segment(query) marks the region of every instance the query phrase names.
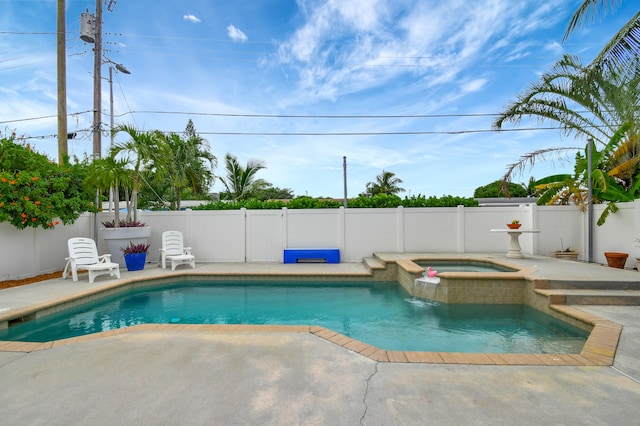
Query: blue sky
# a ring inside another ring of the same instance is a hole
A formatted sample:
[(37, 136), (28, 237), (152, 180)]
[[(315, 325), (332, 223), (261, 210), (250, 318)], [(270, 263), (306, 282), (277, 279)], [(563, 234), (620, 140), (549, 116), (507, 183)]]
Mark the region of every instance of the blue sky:
[[(257, 175), (279, 187), (291, 188), (296, 195), (341, 197), (343, 193), (343, 156), (347, 157), (348, 195), (356, 196), (385, 169), (403, 180), (404, 195), (472, 195), (475, 188), (501, 178), (507, 166), (529, 151), (552, 146), (584, 146), (584, 142), (565, 137), (559, 131), (469, 132), (490, 129), (494, 115), (565, 53), (577, 54), (586, 64), (637, 9), (628, 1), (605, 20), (584, 26), (562, 45), (566, 23), (581, 1), (497, 0), (257, 0), (236, 2), (199, 0), (165, 1), (117, 0), (110, 11), (104, 6), (103, 26), (105, 57), (130, 69), (131, 75), (116, 73), (113, 82), (115, 122), (147, 130), (183, 132), (189, 118), (220, 161), (216, 173), (224, 174), (224, 154), (233, 153), (243, 165), (249, 159), (263, 160), (267, 168)], [(42, 153), (57, 158), (56, 0), (0, 0), (0, 132), (15, 131)], [(66, 0), (68, 129), (79, 136), (69, 142), (69, 153), (81, 157), (92, 151), (93, 48), (79, 39), (81, 12), (95, 12), (95, 1)], [(542, 162), (515, 179), (517, 183), (572, 169), (572, 163)], [(102, 121), (106, 130), (109, 124), (109, 83), (102, 84)], [(548, 123), (522, 121), (520, 128), (550, 127)], [(110, 140), (106, 133), (101, 144), (105, 153)], [(108, 63), (102, 67), (102, 76), (108, 77)], [(322, 118), (318, 116), (349, 116), (353, 118)], [(212, 191), (222, 190), (218, 182)]]

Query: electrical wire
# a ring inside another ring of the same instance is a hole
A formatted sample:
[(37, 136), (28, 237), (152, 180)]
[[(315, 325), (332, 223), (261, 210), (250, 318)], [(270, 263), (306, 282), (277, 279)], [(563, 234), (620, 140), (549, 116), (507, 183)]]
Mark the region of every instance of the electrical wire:
[[(564, 130), (560, 127), (538, 127), (536, 128), (523, 128), (503, 129), (499, 130), (495, 129), (473, 129), (454, 131), (407, 131), (385, 132), (231, 132), (209, 131), (198, 131), (198, 134), (205, 135), (238, 136), (317, 136), (334, 136), (338, 137), (345, 136), (408, 136), (431, 135), (454, 135), (486, 133), (542, 131), (551, 131)], [(20, 139), (41, 139), (49, 137), (57, 137), (57, 135), (49, 135), (47, 136), (24, 136)], [(91, 132), (91, 128), (75, 130), (76, 133)], [(165, 134), (172, 133), (179, 133), (183, 131), (165, 130), (160, 131)], [(144, 134), (152, 131), (140, 131)]]
[(198, 131), (198, 134), (238, 136), (380, 136), (395, 135), (400, 136), (405, 135), (409, 136), (414, 135), (454, 135), (478, 133), (520, 132), (525, 131), (533, 131), (562, 130), (562, 127), (540, 127), (536, 128), (525, 128), (503, 129), (499, 130), (495, 129), (476, 129), (453, 131), (402, 131), (380, 132), (214, 132)]
[(480, 113), (458, 114), (435, 114), (413, 115), (299, 115), (277, 114), (251, 114), (229, 113), (213, 113), (195, 112), (173, 111), (134, 110), (116, 116), (121, 117), (130, 114), (160, 114), (183, 115), (208, 116), (223, 117), (258, 118), (285, 118), (308, 119), (389, 119), (412, 118), (454, 118), (499, 116), (501, 113)]
[[(35, 117), (26, 118), (18, 119), (14, 119), (10, 120), (0, 121), (0, 124), (4, 124), (17, 122), (32, 121), (44, 119), (56, 118), (58, 117), (57, 113), (56, 115), (51, 115)], [(94, 112), (91, 110), (87, 110), (79, 112), (71, 113), (66, 114), (69, 116), (74, 116)]]

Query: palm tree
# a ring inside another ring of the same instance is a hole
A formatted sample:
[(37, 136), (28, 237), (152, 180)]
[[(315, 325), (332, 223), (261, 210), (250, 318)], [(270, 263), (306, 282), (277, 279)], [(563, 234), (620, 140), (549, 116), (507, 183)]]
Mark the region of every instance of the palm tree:
[(212, 174), (211, 169), (216, 165), (216, 157), (209, 152), (204, 140), (196, 135), (186, 138), (181, 137), (173, 132), (169, 134), (161, 136), (164, 140), (169, 152), (170, 157), (170, 161), (165, 163), (166, 171), (166, 175), (170, 182), (175, 201), (176, 209), (180, 211), (181, 205), (181, 198), (183, 189), (188, 187), (192, 190), (194, 194), (200, 194), (204, 192), (212, 179)]
[[(625, 180), (629, 183), (635, 174), (635, 169), (640, 151), (638, 144), (638, 129), (640, 125), (640, 111), (638, 107), (640, 99), (640, 68), (633, 74), (619, 74), (602, 68), (594, 70), (582, 65), (577, 57), (566, 55), (558, 62), (523, 94), (519, 95), (493, 123), (494, 128), (501, 129), (505, 122), (517, 123), (525, 116), (537, 117), (541, 121), (549, 120), (558, 123), (566, 134), (592, 139), (598, 146), (607, 146), (619, 129), (626, 123), (623, 143), (617, 146), (617, 150), (609, 153), (607, 162), (602, 164), (614, 177)], [(503, 181), (508, 182), (515, 171), (520, 171), (528, 164), (533, 165), (538, 158), (543, 158), (552, 153), (560, 153), (567, 150), (576, 151), (578, 147), (566, 147), (562, 148), (547, 148), (526, 154), (516, 163), (509, 165)]]
[[(119, 191), (121, 187), (127, 189), (132, 187), (133, 181), (130, 170), (126, 169), (128, 163), (128, 159), (117, 159), (110, 156), (108, 157), (94, 160), (90, 166), (90, 171), (84, 181), (84, 184), (102, 191), (113, 189), (113, 196), (116, 204), (119, 204)], [(114, 210), (114, 223), (117, 228), (120, 222), (119, 209), (117, 206)], [(128, 201), (128, 189), (127, 191), (127, 203)]]
[(404, 181), (394, 176), (396, 175), (392, 172), (388, 172), (383, 170), (382, 173), (376, 176), (376, 181), (367, 183), (366, 188), (366, 192), (371, 195), (384, 194), (391, 194), (396, 195), (400, 192), (405, 192), (405, 189), (399, 187), (398, 184), (400, 184)]
[[(122, 154), (126, 154), (127, 164), (132, 167), (132, 187), (131, 198), (127, 208), (127, 221), (137, 221), (137, 200), (138, 194), (142, 187), (144, 182), (142, 172), (146, 169), (155, 168), (155, 172), (160, 176), (165, 171), (164, 165), (171, 161), (166, 144), (161, 136), (160, 132), (147, 132), (139, 131), (131, 125), (122, 125), (112, 130), (116, 133), (124, 132), (131, 138), (127, 141), (118, 143), (111, 149), (110, 155), (114, 158)], [(128, 156), (132, 154), (133, 158)]]
[[(640, 47), (640, 12), (638, 12), (620, 29), (595, 58), (591, 65), (596, 68), (606, 68), (610, 71), (624, 72), (638, 68), (638, 62)], [(580, 7), (577, 9), (571, 18), (562, 42), (566, 41), (573, 31), (581, 26), (588, 19), (594, 20), (596, 16), (606, 14), (609, 10), (622, 3), (622, 0), (584, 0)]]
[(266, 181), (259, 179), (255, 179), (255, 176), (258, 171), (267, 167), (259, 160), (248, 160), (246, 167), (242, 167), (235, 156), (227, 153), (225, 157), (225, 168), (227, 173), (227, 177), (219, 177), (231, 199), (235, 201), (249, 198), (253, 192), (266, 186)]

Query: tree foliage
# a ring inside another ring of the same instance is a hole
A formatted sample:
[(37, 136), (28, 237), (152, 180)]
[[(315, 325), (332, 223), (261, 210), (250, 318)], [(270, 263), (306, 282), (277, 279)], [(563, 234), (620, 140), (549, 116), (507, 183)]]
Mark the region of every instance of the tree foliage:
[(175, 133), (164, 134), (159, 136), (163, 138), (168, 150), (168, 157), (156, 160), (156, 170), (164, 167), (165, 173), (160, 178), (164, 177), (170, 189), (168, 195), (171, 209), (180, 209), (183, 192), (187, 189), (192, 196), (202, 196), (208, 193), (208, 189), (213, 179), (213, 170), (217, 164), (217, 159), (211, 152), (206, 140), (198, 136), (190, 119), (182, 137)]
[(8, 222), (20, 230), (28, 227), (49, 229), (60, 223), (69, 224), (74, 222), (82, 213), (95, 210), (91, 194), (85, 191), (82, 183), (86, 173), (86, 165), (79, 163), (70, 164), (66, 159), (61, 167), (43, 155), (33, 151), (29, 145), (17, 143), (13, 136), (0, 138), (0, 222)]
[(256, 189), (252, 195), (257, 199), (262, 201), (271, 200), (284, 200), (293, 199), (294, 195), (293, 190), (288, 188), (284, 188), (274, 187), (271, 183), (265, 182), (264, 187)]
[[(585, 68), (577, 58), (567, 55), (536, 83), (507, 108), (495, 122), (494, 127), (501, 128), (504, 122), (510, 121), (516, 123), (524, 116), (534, 116), (542, 121), (549, 120), (560, 124), (565, 132), (594, 142), (594, 167), (594, 175), (605, 175), (626, 191), (624, 195), (609, 184), (603, 187), (599, 199), (615, 203), (635, 193), (631, 191), (639, 177), (640, 144), (638, 138), (640, 123), (640, 67), (636, 67), (634, 73), (619, 74), (604, 68)], [(588, 180), (583, 176), (580, 161), (585, 162), (586, 156), (576, 158), (576, 173), (568, 180), (558, 175), (546, 178), (538, 183), (539, 189), (554, 190), (554, 197), (543, 197), (537, 202), (572, 202), (581, 203), (582, 197), (577, 194), (585, 191)], [(527, 164), (533, 165), (536, 158), (569, 149), (574, 151), (579, 148), (548, 148), (522, 156), (520, 161), (509, 166), (502, 181), (510, 182), (512, 173), (522, 169)]]
[(147, 132), (139, 130), (130, 125), (123, 125), (114, 129), (114, 133), (126, 133), (129, 138), (127, 141), (120, 142), (113, 146), (110, 151), (110, 156), (114, 159), (123, 161), (131, 171), (130, 180), (125, 181), (131, 184), (130, 188), (125, 188), (131, 190), (131, 196), (129, 201), (127, 201), (127, 216), (126, 221), (138, 221), (137, 213), (138, 209), (138, 195), (146, 181), (144, 177), (145, 171), (155, 172), (157, 177), (164, 177), (167, 169), (157, 166), (164, 165), (163, 161), (169, 161), (169, 149), (166, 142), (161, 133), (157, 131)]
[[(626, 145), (631, 143), (625, 136), (631, 126), (625, 122), (606, 145), (599, 151), (595, 143), (591, 142), (591, 175), (593, 191), (593, 202), (607, 204), (596, 224), (600, 225), (604, 223), (609, 214), (617, 211), (616, 202), (628, 202), (640, 197), (640, 180), (637, 176), (640, 159), (637, 154), (630, 160), (625, 162), (625, 168), (619, 165), (611, 170), (611, 163), (620, 164), (615, 158), (619, 156), (621, 151), (627, 151)], [(589, 177), (588, 172), (588, 146), (583, 153), (577, 153), (573, 174), (561, 174), (546, 177), (536, 182), (536, 187), (541, 193), (538, 204), (576, 204), (584, 210), (589, 202), (587, 191)], [(628, 174), (628, 169), (635, 170), (634, 174)]]
[[(638, 67), (638, 59), (640, 52), (640, 12), (637, 12), (629, 21), (624, 24), (594, 59), (590, 66), (594, 68), (606, 69), (618, 73), (624, 73)], [(583, 2), (574, 13), (571, 18), (564, 36), (563, 42), (567, 40), (574, 30), (580, 27), (587, 21), (593, 21), (597, 18), (605, 15), (617, 6), (622, 4), (622, 0), (583, 0)]]
[(401, 192), (405, 192), (405, 189), (397, 186), (403, 182), (401, 179), (397, 178), (393, 172), (383, 171), (375, 178), (377, 179), (373, 182), (368, 182), (366, 186), (366, 193), (371, 195), (386, 194), (397, 194)]
[(263, 162), (256, 160), (249, 160), (246, 166), (241, 166), (236, 157), (228, 153), (225, 155), (225, 169), (227, 174), (225, 177), (219, 176), (219, 179), (225, 188), (226, 194), (231, 200), (236, 201), (246, 200), (252, 197), (255, 192), (264, 188), (269, 184), (261, 179), (256, 179), (256, 174), (266, 167)]
[(489, 184), (476, 188), (474, 192), (474, 198), (499, 198), (522, 197), (526, 197), (529, 195), (527, 189), (521, 185), (510, 182), (507, 183), (507, 191), (504, 190), (504, 186), (502, 180), (498, 180)]

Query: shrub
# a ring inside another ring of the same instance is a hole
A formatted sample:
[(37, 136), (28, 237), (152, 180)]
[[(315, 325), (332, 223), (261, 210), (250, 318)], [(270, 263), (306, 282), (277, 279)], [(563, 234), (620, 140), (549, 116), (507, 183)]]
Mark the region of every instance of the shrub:
[[(361, 195), (356, 198), (348, 200), (348, 208), (394, 208), (399, 206), (410, 207), (454, 207), (461, 205), (468, 207), (478, 206), (478, 202), (471, 198), (460, 197), (445, 195), (439, 198), (432, 196), (428, 198), (422, 195), (402, 199), (396, 195), (390, 194), (378, 194), (373, 196)], [(313, 198), (304, 196), (292, 199), (287, 202), (281, 201), (261, 201), (254, 199), (242, 201), (230, 202), (219, 201), (196, 207), (193, 210), (231, 210), (243, 208), (255, 210), (260, 209), (280, 209), (284, 207), (291, 209), (309, 209), (338, 208), (344, 205), (340, 200), (320, 198)]]
[(8, 138), (0, 138), (0, 222), (8, 222), (20, 230), (28, 227), (50, 229), (61, 222), (65, 224), (73, 223), (83, 212), (95, 210), (92, 195), (84, 191), (82, 183), (86, 169), (85, 165), (76, 163), (72, 165), (66, 162), (62, 167), (51, 161), (44, 155), (34, 152), (28, 144), (17, 144), (13, 135)]

